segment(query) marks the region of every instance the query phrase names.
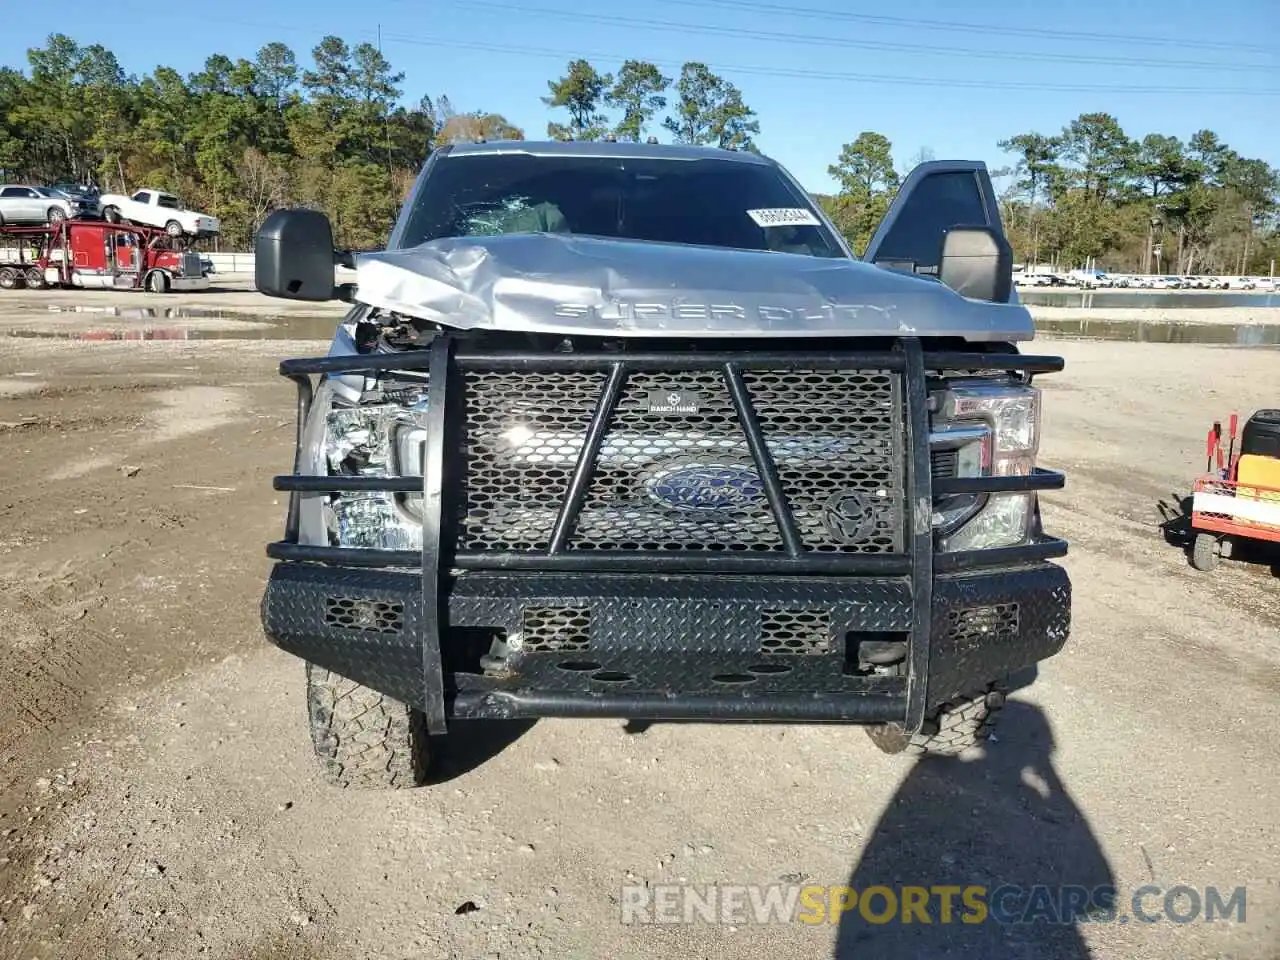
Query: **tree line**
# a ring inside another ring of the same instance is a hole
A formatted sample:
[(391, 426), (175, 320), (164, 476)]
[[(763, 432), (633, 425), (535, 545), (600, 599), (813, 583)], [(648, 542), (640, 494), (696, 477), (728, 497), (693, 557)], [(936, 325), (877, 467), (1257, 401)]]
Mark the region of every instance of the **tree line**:
[[(342, 243), (358, 248), (380, 245), (425, 158), (440, 145), (479, 139), (525, 139), (525, 133), (497, 112), (455, 109), (447, 94), (403, 103), (403, 77), (376, 46), (328, 36), (312, 49), (305, 63), (284, 43), (268, 43), (250, 60), (215, 54), (188, 76), (162, 65), (143, 77), (127, 75), (111, 51), (54, 33), (43, 47), (30, 49), (25, 70), (0, 66), (0, 176), (10, 180), (92, 182), (115, 192), (149, 185), (172, 191), (223, 221), (223, 244), (244, 249), (271, 209), (300, 204), (326, 210)], [(1280, 174), (1264, 161), (1242, 157), (1207, 129), (1187, 140), (1154, 133), (1135, 140), (1106, 112), (1079, 115), (1057, 134), (1020, 133), (996, 144), (1013, 162), (992, 174), (1005, 187), (1001, 199), (1007, 228), (1019, 260), (1076, 266), (1093, 257), (1106, 270), (1263, 274), (1280, 249)], [(644, 60), (626, 60), (612, 73), (578, 58), (546, 86), (547, 138), (642, 140), (652, 136), (683, 143), (756, 151), (760, 122), (735, 85), (700, 62), (687, 62), (674, 78)], [(845, 145), (829, 169), (837, 191), (813, 195), (857, 249), (862, 250), (906, 172), (895, 166), (891, 141), (869, 130)], [(932, 158), (925, 148), (910, 163)]]

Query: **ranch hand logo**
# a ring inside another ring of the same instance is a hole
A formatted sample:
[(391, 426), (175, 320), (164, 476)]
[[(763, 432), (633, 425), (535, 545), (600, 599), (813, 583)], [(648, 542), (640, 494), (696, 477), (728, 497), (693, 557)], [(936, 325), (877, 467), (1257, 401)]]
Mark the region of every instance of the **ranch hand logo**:
[(653, 390), (648, 393), (647, 412), (653, 414), (688, 414), (697, 413), (700, 409), (698, 396), (695, 392), (673, 388), (674, 389)]

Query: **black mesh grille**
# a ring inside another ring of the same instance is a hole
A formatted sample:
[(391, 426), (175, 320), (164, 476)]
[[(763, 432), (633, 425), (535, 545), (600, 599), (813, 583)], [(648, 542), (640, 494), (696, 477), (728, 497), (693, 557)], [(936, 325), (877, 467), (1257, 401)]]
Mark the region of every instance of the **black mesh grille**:
[(404, 608), (402, 603), (346, 597), (328, 597), (325, 601), (325, 623), (332, 626), (381, 633), (399, 633), (403, 626)]
[[(570, 550), (780, 552), (784, 546), (721, 371), (631, 372), (610, 422), (568, 546)], [(766, 370), (742, 374), (806, 551), (859, 554), (902, 551), (903, 492), (900, 390), (896, 376), (878, 371)], [(460, 549), (527, 551), (545, 549), (607, 376), (595, 371), (578, 373), (467, 372), (466, 379), (466, 510), (460, 521)]]
[[(745, 439), (720, 372), (692, 372), (680, 374), (633, 373), (616, 409), (571, 545), (577, 549), (642, 550), (742, 550), (782, 548), (777, 526), (762, 493)], [(704, 477), (711, 490), (703, 489), (701, 500), (682, 480), (692, 476)]]
[(466, 375), (465, 515), (461, 518), (459, 544), (462, 549), (525, 551), (545, 548), (606, 376), (601, 373), (538, 373), (534, 374), (473, 372)]
[(895, 552), (901, 550), (903, 494), (899, 431), (902, 423), (896, 377), (878, 371), (802, 371), (750, 372), (744, 377), (806, 548), (825, 552), (866, 553)]
[(587, 650), (589, 646), (590, 618), (591, 614), (589, 607), (529, 607), (524, 610), (523, 623), (523, 646), (526, 650), (538, 652), (566, 652)]
[(761, 633), (760, 652), (765, 653), (794, 654), (824, 654), (830, 651), (831, 643), (831, 622), (830, 613), (826, 611), (801, 609), (766, 609), (761, 611)]
[(1011, 639), (1017, 637), (1019, 629), (1019, 605), (1015, 603), (1004, 603), (989, 606), (954, 609), (949, 612), (949, 632), (959, 644), (976, 643), (998, 639)]

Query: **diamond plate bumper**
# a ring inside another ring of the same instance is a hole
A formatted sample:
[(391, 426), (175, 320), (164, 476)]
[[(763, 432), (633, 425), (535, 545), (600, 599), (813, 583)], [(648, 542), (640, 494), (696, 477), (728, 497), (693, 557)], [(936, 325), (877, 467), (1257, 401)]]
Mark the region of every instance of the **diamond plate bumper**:
[[(451, 718), (511, 718), (552, 716), (908, 723), (909, 690), (922, 683), (927, 708), (1051, 657), (1065, 645), (1070, 625), (1070, 583), (1064, 570), (1039, 562), (1005, 570), (937, 576), (932, 591), (927, 667), (913, 676), (914, 657), (885, 673), (859, 662), (860, 642), (908, 642), (915, 612), (910, 578), (794, 578), (496, 573), (468, 573), (445, 582), (440, 613), (441, 650), (428, 652), (424, 593), (420, 575), (284, 562), (274, 568), (261, 607), (266, 636), (280, 648), (411, 704), (425, 707), (431, 694), (428, 663), (443, 662), (446, 715)], [(484, 671), (479, 663), (499, 637), (507, 654)]]

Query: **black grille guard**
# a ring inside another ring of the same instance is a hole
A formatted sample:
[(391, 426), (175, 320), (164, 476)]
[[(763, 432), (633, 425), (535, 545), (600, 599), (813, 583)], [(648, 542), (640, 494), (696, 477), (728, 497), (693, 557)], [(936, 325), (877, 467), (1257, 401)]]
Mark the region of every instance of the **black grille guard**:
[[(929, 466), (929, 427), (925, 393), (926, 372), (995, 371), (1021, 372), (1026, 378), (1063, 369), (1061, 357), (924, 351), (918, 339), (904, 338), (895, 350), (883, 352), (836, 351), (771, 353), (517, 353), (460, 347), (445, 334), (423, 351), (286, 360), (279, 370), (298, 387), (298, 452), (314, 392), (312, 376), (427, 370), (430, 375), (426, 427), (427, 438), (422, 477), (318, 476), (295, 474), (274, 477), (273, 488), (291, 494), (284, 540), (268, 545), (272, 559), (326, 563), (352, 567), (429, 567), (557, 572), (647, 572), (724, 573), (909, 575), (931, 556), (931, 573), (1041, 560), (1065, 555), (1067, 542), (1041, 534), (1025, 546), (933, 554), (931, 513), (934, 496), (1061, 489), (1066, 479), (1060, 472), (1039, 468), (1025, 476), (933, 479)], [(759, 555), (724, 552), (656, 554), (652, 551), (573, 550), (569, 541), (595, 472), (596, 461), (629, 374), (643, 371), (714, 371), (723, 376), (782, 544), (781, 551)], [(906, 455), (903, 551), (890, 554), (824, 554), (805, 551), (771, 453), (742, 377), (755, 369), (887, 371), (903, 377), (906, 421), (902, 439)], [(522, 551), (457, 549), (456, 531), (444, 528), (443, 495), (457, 479), (447, 467), (447, 451), (457, 449), (463, 416), (449, 381), (460, 370), (516, 369), (527, 372), (590, 370), (607, 374), (545, 549)], [(423, 551), (366, 549), (298, 544), (298, 493), (354, 491), (424, 494)]]
[[(925, 710), (934, 578), (939, 574), (1032, 563), (1066, 555), (1067, 542), (1038, 532), (1023, 546), (951, 553), (934, 552), (932, 510), (934, 495), (1037, 491), (1061, 488), (1066, 480), (1062, 473), (1038, 468), (1026, 476), (932, 479), (930, 464), (927, 372), (1019, 371), (1028, 382), (1036, 374), (1061, 371), (1062, 358), (1032, 355), (926, 351), (918, 338), (900, 338), (892, 350), (741, 353), (636, 352), (527, 353), (474, 348), (447, 334), (438, 336), (427, 349), (401, 353), (286, 360), (279, 371), (297, 385), (298, 443), (293, 474), (273, 478), (274, 489), (291, 494), (284, 540), (268, 544), (267, 555), (275, 560), (349, 567), (420, 569), (422, 578), (426, 715), (430, 731), (444, 730), (445, 703), (440, 656), (449, 575), (452, 570), (516, 570), (546, 573), (759, 573), (774, 577), (826, 575), (909, 577), (913, 601), (906, 716), (917, 722)], [(696, 371), (719, 371), (728, 390), (782, 544), (782, 550), (755, 557), (738, 553), (677, 553), (569, 549), (570, 537), (592, 481), (596, 460), (628, 376), (637, 371)], [(779, 475), (742, 376), (753, 369), (887, 371), (900, 377), (905, 421), (902, 431), (905, 486), (901, 553), (825, 554), (804, 551)], [(516, 369), (527, 372), (581, 370), (604, 372), (605, 379), (545, 549), (521, 552), (457, 549), (458, 537), (443, 508), (447, 492), (456, 481), (456, 459), (446, 456), (458, 444), (465, 417), (450, 382), (464, 370)], [(339, 477), (300, 475), (303, 434), (314, 395), (313, 376), (425, 370), (429, 374), (423, 477)], [(300, 492), (375, 491), (423, 494), (423, 549), (419, 552), (298, 544)]]

